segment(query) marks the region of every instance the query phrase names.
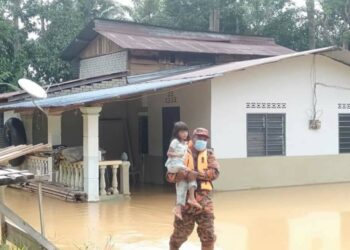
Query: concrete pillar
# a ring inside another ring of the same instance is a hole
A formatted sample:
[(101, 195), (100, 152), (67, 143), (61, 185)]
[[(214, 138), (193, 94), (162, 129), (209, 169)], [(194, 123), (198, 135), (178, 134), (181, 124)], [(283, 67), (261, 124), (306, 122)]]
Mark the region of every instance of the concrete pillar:
[(47, 118), (48, 124), (48, 144), (53, 145), (57, 145), (61, 144), (61, 114), (49, 114)]
[(27, 140), (27, 144), (33, 144), (33, 114), (32, 110), (31, 112), (27, 111), (29, 112), (22, 113), (20, 114), (22, 122), (23, 122), (25, 129)]
[(84, 171), (84, 190), (88, 196), (88, 201), (99, 201), (99, 169), (98, 165), (99, 161), (99, 114), (102, 109), (101, 107), (80, 107), (83, 117), (83, 153), (84, 161), (83, 159)]
[(130, 187), (129, 180), (129, 174), (130, 162), (128, 161), (123, 161), (121, 165), (120, 179), (121, 185), (121, 189), (120, 187), (121, 194), (126, 195), (124, 196), (129, 196), (130, 194), (129, 185)]

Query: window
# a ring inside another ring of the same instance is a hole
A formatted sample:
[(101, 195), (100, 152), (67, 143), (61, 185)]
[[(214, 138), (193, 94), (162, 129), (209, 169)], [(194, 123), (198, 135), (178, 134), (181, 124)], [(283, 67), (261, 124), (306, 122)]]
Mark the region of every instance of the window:
[(339, 130), (339, 153), (350, 153), (350, 114), (339, 114), (338, 122)]
[(268, 156), (285, 155), (285, 114), (247, 114), (247, 156)]

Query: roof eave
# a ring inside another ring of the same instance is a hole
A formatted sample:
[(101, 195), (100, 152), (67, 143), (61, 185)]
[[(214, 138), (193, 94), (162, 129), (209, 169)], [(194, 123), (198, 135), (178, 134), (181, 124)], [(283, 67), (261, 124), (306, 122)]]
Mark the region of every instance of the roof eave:
[(95, 25), (95, 20), (93, 20), (83, 28), (75, 38), (70, 42), (68, 46), (66, 46), (64, 50), (61, 52), (60, 57), (64, 60), (69, 61), (75, 58), (98, 34), (94, 29)]

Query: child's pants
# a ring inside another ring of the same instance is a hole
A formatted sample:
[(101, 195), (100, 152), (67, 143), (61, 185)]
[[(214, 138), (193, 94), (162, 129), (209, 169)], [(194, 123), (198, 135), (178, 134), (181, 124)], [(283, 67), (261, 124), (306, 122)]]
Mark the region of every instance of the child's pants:
[(197, 184), (196, 181), (191, 181), (189, 182), (185, 181), (181, 181), (176, 183), (176, 204), (179, 205), (185, 206), (186, 202), (186, 198), (187, 192), (192, 186), (195, 190), (197, 188)]
[[(180, 205), (185, 206), (186, 202), (187, 191), (192, 187), (195, 189), (197, 188), (197, 183), (194, 179), (194, 181), (186, 182), (188, 181), (181, 181), (176, 183), (176, 205)], [(168, 172), (172, 173), (176, 173), (180, 171), (181, 170), (186, 170), (186, 167), (182, 166), (167, 166)]]

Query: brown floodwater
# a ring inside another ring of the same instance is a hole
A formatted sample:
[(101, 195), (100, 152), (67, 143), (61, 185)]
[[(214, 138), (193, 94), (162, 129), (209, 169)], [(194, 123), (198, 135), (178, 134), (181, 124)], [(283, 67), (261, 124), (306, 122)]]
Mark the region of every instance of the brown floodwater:
[[(229, 192), (218, 192), (214, 194), (216, 220), (215, 225), (218, 238), (215, 249), (238, 250), (350, 250), (350, 184), (333, 184), (298, 187)], [(44, 204), (46, 231), (47, 237), (61, 249), (109, 249), (132, 250), (154, 250), (167, 249), (169, 236), (172, 230), (172, 218), (171, 209), (174, 203), (175, 193), (164, 188), (149, 187), (139, 190), (135, 190), (131, 198), (97, 203), (69, 203), (44, 196)], [(37, 201), (37, 195), (7, 188), (5, 194), (6, 204), (37, 229), (39, 229), (39, 221)], [(195, 230), (189, 240), (181, 249), (194, 250), (201, 248)]]

